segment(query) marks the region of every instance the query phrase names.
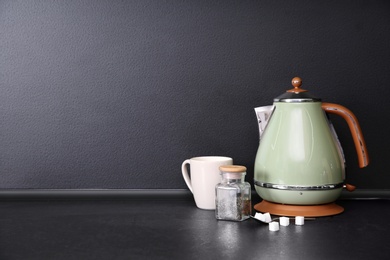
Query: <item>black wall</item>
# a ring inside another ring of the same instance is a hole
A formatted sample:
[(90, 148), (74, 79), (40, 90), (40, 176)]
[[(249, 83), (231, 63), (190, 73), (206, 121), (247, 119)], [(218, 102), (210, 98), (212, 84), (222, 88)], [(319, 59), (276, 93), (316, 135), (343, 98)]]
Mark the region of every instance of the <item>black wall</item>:
[(87, 188), (174, 189), (186, 188), (181, 176), (180, 166), (183, 160), (197, 155), (224, 155), (233, 157), (236, 163), (249, 167), (247, 180), (253, 181), (253, 166), (258, 144), (258, 130), (253, 107), (271, 104), (274, 98), (291, 87), (290, 81), (295, 75), (303, 78), (303, 87), (327, 102), (338, 103), (351, 109), (359, 119), (372, 160), (371, 166), (359, 170), (353, 143), (345, 121), (332, 116), (346, 155), (348, 182), (362, 189), (390, 189), (390, 174), (387, 169), (390, 156), (389, 100), (390, 96), (390, 2), (377, 0), (367, 1), (274, 1), (229, 1), (225, 0), (201, 1), (190, 0), (146, 1), (93, 0), (69, 1), (40, 0), (22, 1), (0, 1), (0, 188)]

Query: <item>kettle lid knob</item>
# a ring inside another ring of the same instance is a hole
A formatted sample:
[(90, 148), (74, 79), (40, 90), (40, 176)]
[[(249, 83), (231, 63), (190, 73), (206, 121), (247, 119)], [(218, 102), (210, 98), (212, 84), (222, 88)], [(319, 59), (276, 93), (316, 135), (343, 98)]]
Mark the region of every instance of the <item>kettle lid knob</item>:
[(302, 84), (302, 79), (299, 77), (294, 77), (292, 80), (292, 84), (294, 87), (295, 88), (299, 88)]
[(292, 84), (294, 88), (286, 91), (288, 92), (292, 92), (297, 93), (304, 92), (308, 91), (300, 88), (300, 87), (302, 84), (302, 79), (299, 77), (294, 77), (291, 82), (292, 82)]

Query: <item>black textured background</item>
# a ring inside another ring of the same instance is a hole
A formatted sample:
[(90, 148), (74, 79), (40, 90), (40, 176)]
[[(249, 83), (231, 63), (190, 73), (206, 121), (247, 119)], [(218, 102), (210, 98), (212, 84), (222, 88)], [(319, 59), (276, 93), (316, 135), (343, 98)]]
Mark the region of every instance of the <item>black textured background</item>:
[(303, 77), (304, 87), (327, 102), (338, 103), (351, 109), (359, 119), (372, 161), (368, 168), (359, 169), (353, 143), (345, 122), (332, 115), (335, 126), (346, 155), (348, 182), (364, 189), (389, 189), (390, 175), (387, 170), (390, 153), (389, 95), (390, 91), (390, 2), (377, 0), (367, 1), (281, 1), (229, 1), (225, 0), (199, 1), (188, 0), (148, 1), (91, 0), (71, 1), (38, 0), (24, 1), (5, 0), (0, 3), (0, 188), (170, 188), (186, 188), (179, 169), (183, 160), (197, 155), (225, 155), (233, 157), (236, 163), (246, 165), (248, 169), (247, 181), (253, 180), (253, 165), (258, 143), (258, 130), (253, 107), (271, 104), (273, 99), (289, 88), (292, 76)]

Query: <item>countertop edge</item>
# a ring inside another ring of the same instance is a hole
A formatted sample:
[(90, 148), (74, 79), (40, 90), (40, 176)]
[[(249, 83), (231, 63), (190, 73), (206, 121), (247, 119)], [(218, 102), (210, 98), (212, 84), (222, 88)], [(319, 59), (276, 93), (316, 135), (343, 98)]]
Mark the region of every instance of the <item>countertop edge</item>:
[(76, 199), (74, 200), (83, 199), (109, 199), (107, 200), (116, 199), (189, 199), (193, 196), (189, 190), (181, 189), (0, 189), (0, 200), (37, 200), (41, 199), (48, 200), (59, 200), (64, 199), (69, 200)]
[[(192, 195), (190, 191), (185, 189), (0, 189), (0, 200), (32, 200), (43, 199), (47, 200), (54, 199), (114, 199), (192, 199)], [(343, 191), (339, 199), (390, 199), (390, 189), (357, 189), (353, 192)], [(252, 194), (254, 196), (258, 196), (253, 189)]]

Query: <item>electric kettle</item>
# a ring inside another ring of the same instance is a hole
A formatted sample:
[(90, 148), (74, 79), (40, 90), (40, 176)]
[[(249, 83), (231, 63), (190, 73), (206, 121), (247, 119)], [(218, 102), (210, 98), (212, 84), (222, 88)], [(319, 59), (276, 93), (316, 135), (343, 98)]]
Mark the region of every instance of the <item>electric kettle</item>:
[[(254, 182), (256, 191), (262, 199), (274, 203), (297, 205), (315, 205), (333, 203), (340, 195), (344, 186), (345, 171), (344, 155), (332, 125), (326, 113), (336, 114), (345, 119), (350, 129), (357, 153), (360, 168), (367, 166), (369, 162), (369, 158), (361, 129), (356, 117), (350, 110), (340, 105), (329, 103), (324, 103), (318, 98), (313, 96), (306, 90), (300, 88), (302, 80), (297, 77), (292, 80), (293, 88), (273, 100), (273, 106), (267, 106), (262, 115), (266, 115), (263, 119), (260, 140), (254, 167)], [(264, 120), (266, 120), (266, 124), (264, 128)]]

